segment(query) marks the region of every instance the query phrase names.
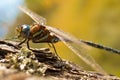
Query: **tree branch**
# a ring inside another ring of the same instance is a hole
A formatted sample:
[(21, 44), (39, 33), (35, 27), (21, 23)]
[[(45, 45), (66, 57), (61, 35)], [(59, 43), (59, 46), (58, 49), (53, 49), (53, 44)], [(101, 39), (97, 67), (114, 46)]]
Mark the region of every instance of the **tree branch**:
[[(9, 80), (15, 79), (16, 80), (20, 79), (24, 80), (28, 78), (36, 80), (37, 79), (41, 78), (43, 80), (62, 80), (88, 80), (108, 80), (119, 80), (120, 78), (116, 76), (108, 75), (106, 75), (99, 73), (96, 72), (83, 70), (78, 66), (71, 62), (64, 60), (61, 61), (55, 54), (51, 52), (49, 48), (35, 49), (32, 51), (29, 50), (25, 47), (17, 47), (17, 42), (2, 40), (0, 40), (0, 72), (3, 72), (0, 75), (0, 79), (4, 80), (8, 79)], [(36, 74), (37, 76), (37, 77), (35, 76)]]

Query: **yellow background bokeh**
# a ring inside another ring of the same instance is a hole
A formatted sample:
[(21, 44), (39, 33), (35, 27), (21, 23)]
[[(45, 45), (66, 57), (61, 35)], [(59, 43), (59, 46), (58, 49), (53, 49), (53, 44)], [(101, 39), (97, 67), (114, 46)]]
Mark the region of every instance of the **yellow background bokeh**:
[[(119, 40), (120, 40), (119, 35), (120, 37), (120, 1), (118, 0), (25, 0), (24, 6), (25, 5), (32, 10), (37, 13), (43, 16), (47, 19), (47, 24), (51, 26), (59, 28), (65, 31), (70, 33), (79, 39), (81, 39), (91, 41), (109, 46), (111, 46), (114, 48), (120, 49)], [(107, 52), (102, 50), (96, 49), (90, 47), (86, 47), (88, 50), (89, 54), (93, 56), (98, 63), (102, 66), (104, 70), (111, 74), (117, 75), (120, 76), (120, 55), (112, 54), (110, 53), (112, 52)], [(84, 64), (75, 54), (64, 45), (62, 45), (64, 44), (60, 42), (56, 44), (55, 44), (57, 51), (62, 58), (67, 59), (74, 62), (79, 65), (86, 69), (88, 68), (89, 70), (89, 66)], [(22, 24), (31, 24), (34, 22), (28, 16), (21, 12), (22, 14), (23, 15), (20, 14), (17, 19), (15, 24), (12, 26), (15, 27)], [(42, 45), (41, 44), (37, 44), (37, 46), (38, 48), (38, 45)], [(48, 47), (47, 45), (44, 47)], [(13, 30), (13, 29), (14, 28), (10, 29)]]

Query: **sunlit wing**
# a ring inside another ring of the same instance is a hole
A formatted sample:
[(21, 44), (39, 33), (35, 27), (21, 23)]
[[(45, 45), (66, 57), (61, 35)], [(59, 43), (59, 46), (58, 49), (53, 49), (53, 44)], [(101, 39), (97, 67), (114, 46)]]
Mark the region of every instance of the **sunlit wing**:
[[(37, 23), (41, 25), (45, 25), (46, 23), (46, 19), (41, 16), (40, 16), (37, 14), (33, 12), (27, 8), (22, 6), (19, 6), (19, 7), (22, 11), (28, 15), (30, 15), (31, 18)], [(36, 14), (36, 16), (33, 15)], [(39, 17), (39, 18), (38, 19), (38, 17)]]
[(65, 45), (69, 48), (78, 56), (85, 62), (89, 65), (95, 70), (102, 73), (106, 74), (106, 72), (102, 69), (100, 65), (96, 63), (96, 62), (93, 58), (93, 57), (89, 55), (87, 51), (84, 47), (84, 44), (82, 43), (76, 38), (68, 33), (56, 28), (48, 26), (46, 26), (49, 30), (57, 36)]
[(84, 48), (83, 45), (85, 45), (78, 40), (78, 39), (67, 33), (57, 28), (51, 27), (52, 26), (47, 26), (44, 24), (44, 22), (45, 18), (42, 17), (28, 9), (24, 7), (20, 7), (21, 10), (29, 16), (37, 23), (41, 25), (41, 24), (45, 26), (46, 26), (46, 27), (47, 29), (55, 35), (62, 41), (63, 41), (64, 44), (69, 48), (78, 56), (85, 62), (89, 65), (95, 70), (102, 73), (106, 74), (106, 72), (99, 66), (100, 65), (96, 63), (94, 59), (90, 56)]

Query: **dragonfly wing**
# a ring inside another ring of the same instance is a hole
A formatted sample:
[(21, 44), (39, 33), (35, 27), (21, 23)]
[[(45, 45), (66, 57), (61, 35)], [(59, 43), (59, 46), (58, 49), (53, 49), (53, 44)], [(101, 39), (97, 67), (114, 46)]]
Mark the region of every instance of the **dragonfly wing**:
[(41, 25), (45, 25), (46, 23), (46, 19), (41, 16), (40, 16), (37, 14), (33, 12), (29, 9), (25, 7), (21, 6), (19, 6), (20, 10), (27, 14), (28, 15), (37, 23)]
[(85, 62), (89, 65), (95, 70), (102, 73), (106, 74), (106, 73), (101, 67), (97, 62), (96, 64), (96, 61), (92, 58), (94, 57), (90, 56), (84, 47), (84, 43), (80, 42), (80, 40), (79, 40), (73, 36), (68, 33), (61, 30), (60, 29), (48, 26), (47, 27), (48, 29), (62, 41), (63, 41), (64, 44), (69, 48), (78, 56)]

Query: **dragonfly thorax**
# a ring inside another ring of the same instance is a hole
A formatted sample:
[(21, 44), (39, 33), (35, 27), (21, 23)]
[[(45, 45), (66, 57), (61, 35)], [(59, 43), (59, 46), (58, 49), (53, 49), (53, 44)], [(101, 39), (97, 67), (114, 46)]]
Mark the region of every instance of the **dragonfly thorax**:
[(16, 27), (16, 30), (18, 34), (18, 38), (28, 38), (30, 33), (30, 26), (28, 25), (24, 25)]
[(45, 42), (50, 43), (55, 43), (59, 41), (60, 41), (58, 37), (57, 37), (48, 30), (44, 25), (34, 24), (30, 27), (30, 34), (29, 39), (33, 40), (32, 41), (32, 42), (37, 43), (47, 43)]

